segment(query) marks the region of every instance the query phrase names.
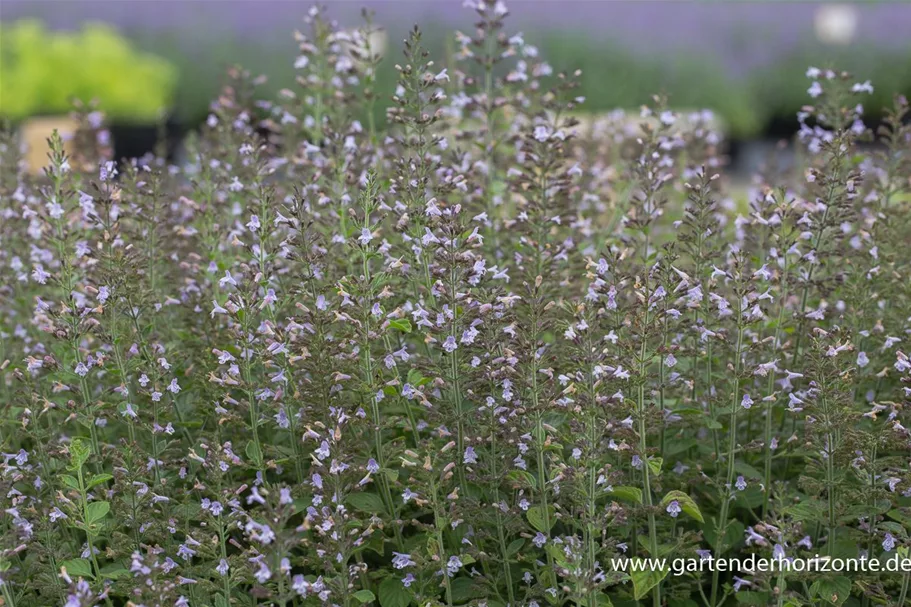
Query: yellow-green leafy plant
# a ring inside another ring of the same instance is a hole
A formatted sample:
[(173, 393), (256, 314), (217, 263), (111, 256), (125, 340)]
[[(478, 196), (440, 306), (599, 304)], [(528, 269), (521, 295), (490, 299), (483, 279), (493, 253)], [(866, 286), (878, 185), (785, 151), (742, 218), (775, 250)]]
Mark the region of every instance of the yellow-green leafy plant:
[(22, 20), (0, 28), (0, 116), (15, 120), (41, 114), (55, 114), (68, 112), (74, 98), (84, 101), (98, 99), (102, 110), (111, 118), (132, 121), (143, 121), (155, 118), (171, 104), (177, 76), (174, 66), (157, 56), (139, 51), (114, 29), (104, 24), (92, 23), (84, 25), (80, 31), (64, 32), (49, 31), (40, 21)]

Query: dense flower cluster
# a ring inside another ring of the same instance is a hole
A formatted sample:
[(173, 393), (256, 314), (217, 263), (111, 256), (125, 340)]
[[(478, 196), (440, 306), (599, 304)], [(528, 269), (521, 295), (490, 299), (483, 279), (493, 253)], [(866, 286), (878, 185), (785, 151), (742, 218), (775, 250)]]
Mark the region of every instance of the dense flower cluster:
[(54, 140), (45, 176), (21, 172), (16, 142), (5, 138), (0, 176), (0, 429), (0, 589), (4, 606), (110, 606), (357, 605), (597, 606), (842, 605), (907, 605), (911, 573), (629, 572), (610, 565), (618, 557), (885, 557), (911, 548), (911, 362), (910, 135), (907, 100), (898, 97), (888, 123), (872, 134), (860, 119), (871, 83), (813, 67), (794, 162), (776, 154), (745, 196), (733, 196), (710, 112), (679, 115), (659, 96), (632, 121), (621, 112), (585, 121), (574, 88), (579, 74), (556, 74), (521, 35), (505, 33), (503, 2), (475, 0), (476, 30), (459, 34), (447, 65), (429, 60), (416, 28), (406, 42), (387, 130), (376, 127), (374, 25), (346, 32), (313, 9), (294, 60), (301, 85), (270, 102), (257, 97), (257, 80), (237, 69), (179, 167), (151, 157), (120, 166), (112, 161), (101, 117), (87, 109), (74, 142)]

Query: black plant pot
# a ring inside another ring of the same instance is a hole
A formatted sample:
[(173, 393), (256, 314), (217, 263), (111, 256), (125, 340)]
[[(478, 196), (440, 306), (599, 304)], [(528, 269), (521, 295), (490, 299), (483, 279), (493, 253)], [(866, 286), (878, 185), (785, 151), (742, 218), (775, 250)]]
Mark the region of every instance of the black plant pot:
[(114, 157), (118, 162), (142, 157), (148, 154), (154, 154), (161, 138), (163, 141), (167, 160), (172, 162), (176, 158), (180, 144), (185, 133), (183, 126), (173, 119), (169, 119), (164, 125), (152, 123), (112, 123), (109, 127), (110, 134), (113, 142), (113, 151)]

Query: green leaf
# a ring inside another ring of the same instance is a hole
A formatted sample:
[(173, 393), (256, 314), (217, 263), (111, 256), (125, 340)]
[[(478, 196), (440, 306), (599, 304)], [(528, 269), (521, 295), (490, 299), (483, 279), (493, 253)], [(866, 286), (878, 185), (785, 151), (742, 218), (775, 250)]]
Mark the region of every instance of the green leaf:
[[(543, 533), (547, 533), (551, 530), (545, 519), (545, 514), (541, 506), (534, 506), (529, 508), (526, 514), (528, 520), (532, 527)], [(554, 518), (555, 510), (552, 506), (548, 506), (548, 510), (550, 521), (550, 527), (555, 523)]]
[(554, 560), (556, 564), (562, 568), (567, 568), (570, 566), (567, 560), (567, 556), (560, 545), (552, 542), (545, 545), (545, 550)]
[(626, 486), (618, 486), (613, 488), (610, 494), (615, 498), (619, 500), (633, 503), (642, 504), (643, 500), (643, 495), (642, 490), (636, 487)]
[(193, 501), (177, 505), (174, 510), (176, 515), (185, 520), (193, 520), (198, 519), (202, 511), (201, 506), (198, 502)]
[(394, 396), (392, 397), (398, 396), (398, 392), (395, 387), (391, 386), (384, 386), (382, 389), (384, 394), (387, 396)]
[[(695, 439), (676, 439), (672, 441), (669, 441), (664, 453), (665, 455), (670, 456), (676, 455), (682, 453), (695, 446), (696, 446), (698, 441)], [(680, 411), (675, 411), (676, 413)]]
[[(608, 595), (603, 593), (596, 593), (594, 597), (593, 606), (590, 607), (613, 607), (613, 603)], [(588, 606), (589, 602), (587, 597), (582, 599), (582, 604)]]
[(363, 589), (358, 591), (353, 594), (354, 598), (358, 600), (361, 604), (365, 604), (376, 600), (376, 597), (372, 591), (365, 589)]
[(722, 554), (730, 550), (741, 542), (744, 534), (745, 528), (744, 524), (737, 520), (730, 520), (722, 538), (718, 537), (716, 528), (717, 522), (714, 518), (703, 524), (703, 535), (712, 547), (718, 554)]
[(537, 482), (534, 476), (526, 471), (520, 470), (511, 470), (507, 475), (508, 479), (513, 482), (516, 487), (522, 489), (528, 488), (537, 489)]
[(705, 414), (705, 410), (701, 408), (693, 407), (682, 407), (678, 408), (672, 408), (672, 413), (680, 415), (687, 415), (702, 416)]
[(784, 513), (791, 516), (795, 522), (815, 521), (823, 518), (825, 507), (820, 501), (814, 500), (806, 500), (806, 501), (788, 506), (784, 509)]
[(903, 509), (894, 509), (889, 511), (888, 512), (888, 516), (893, 519), (903, 524), (906, 528), (911, 529), (911, 515)]
[(70, 488), (78, 491), (80, 489), (78, 480), (75, 477), (65, 474), (58, 476), (65, 485)]
[(508, 558), (514, 555), (519, 552), (525, 543), (524, 539), (520, 538), (512, 541), (507, 547), (505, 557)]
[(360, 511), (372, 514), (381, 514), (386, 512), (384, 504), (382, 500), (377, 494), (366, 492), (351, 493), (346, 500), (348, 505)]
[(378, 589), (380, 606), (385, 607), (407, 607), (411, 601), (412, 597), (411, 593), (404, 587), (400, 579), (393, 577), (387, 577), (380, 585)]
[(760, 488), (758, 483), (754, 483), (749, 486), (743, 491), (738, 491), (735, 493), (738, 504), (744, 505), (750, 508), (755, 508), (761, 505), (764, 499), (764, 493)]
[[(827, 549), (829, 549), (829, 557), (834, 558), (846, 559), (851, 558), (857, 558), (862, 547), (858, 543), (855, 537), (852, 537), (853, 530), (843, 526), (837, 527), (832, 532), (835, 537), (833, 541), (827, 543)], [(831, 542), (831, 548), (828, 547)]]
[(83, 466), (90, 456), (90, 451), (89, 449), (82, 440), (77, 438), (71, 441), (69, 449), (71, 461), (71, 469), (75, 471), (79, 469)]
[(407, 382), (414, 386), (418, 386), (423, 385), (429, 382), (431, 380), (428, 378), (423, 376), (419, 370), (413, 368), (408, 371), (407, 376)]
[(472, 579), (468, 577), (457, 577), (452, 580), (450, 584), (452, 591), (452, 598), (454, 603), (464, 603), (481, 595), (482, 589), (478, 587)]
[(390, 328), (393, 328), (405, 333), (409, 333), (413, 330), (410, 321), (407, 319), (390, 319), (389, 324)]
[(747, 478), (758, 479), (762, 479), (764, 474), (754, 467), (744, 462), (736, 461), (734, 466), (737, 473), (741, 474)]
[(102, 577), (110, 579), (117, 579), (124, 575), (130, 574), (129, 570), (124, 567), (122, 563), (118, 562), (109, 564), (101, 568), (101, 573)]
[(813, 583), (810, 588), (811, 594), (836, 605), (841, 605), (849, 598), (852, 582), (848, 577), (842, 576), (838, 577), (818, 580)]
[(661, 474), (663, 463), (663, 458), (659, 457), (654, 457), (647, 460), (650, 471), (656, 476), (660, 476)]
[(104, 518), (110, 510), (110, 503), (105, 501), (99, 502), (92, 502), (88, 504), (86, 509), (87, 523), (90, 525)]
[(885, 521), (880, 523), (879, 523), (878, 527), (888, 531), (899, 536), (904, 535), (904, 529), (901, 524), (889, 521)]
[(112, 474), (104, 473), (100, 474), (94, 475), (87, 485), (86, 489), (90, 489), (100, 484), (108, 481), (114, 478)]
[[(632, 581), (634, 590), (633, 594), (635, 599), (639, 600), (645, 597), (651, 589), (659, 584), (669, 573), (669, 569), (665, 568), (657, 571), (653, 570), (644, 570), (637, 571), (633, 570), (633, 565), (631, 562), (629, 575)], [(643, 559), (636, 558), (631, 560), (642, 562), (638, 567), (645, 569)]]
[(254, 464), (259, 465), (262, 463), (262, 453), (257, 443), (253, 441), (249, 441), (245, 448), (245, 454)]
[(769, 604), (769, 593), (764, 592), (746, 591), (736, 592), (735, 597), (738, 603), (752, 607), (767, 607)]
[(94, 579), (90, 562), (88, 560), (79, 558), (65, 561), (60, 566), (66, 569), (68, 575), (73, 578), (81, 577)]
[[(874, 506), (867, 504), (856, 504), (848, 508), (843, 515), (838, 518), (839, 521), (848, 523), (855, 521), (861, 517), (868, 517), (871, 513), (878, 514), (883, 514), (890, 513), (892, 506), (891, 500), (878, 500)], [(909, 522), (907, 520), (902, 522)]]

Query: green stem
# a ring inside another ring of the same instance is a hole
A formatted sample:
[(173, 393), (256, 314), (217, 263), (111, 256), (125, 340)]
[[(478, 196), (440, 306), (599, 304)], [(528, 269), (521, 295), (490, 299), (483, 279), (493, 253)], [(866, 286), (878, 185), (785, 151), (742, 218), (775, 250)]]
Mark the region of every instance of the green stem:
[(898, 600), (899, 601), (895, 604), (899, 607), (907, 605), (907, 600), (909, 597), (909, 588), (911, 588), (911, 572), (906, 571), (903, 576), (902, 584)]
[(90, 524), (88, 514), (88, 510), (87, 491), (85, 487), (83, 471), (81, 464), (77, 471), (79, 487), (81, 496), (81, 503), (82, 507), (83, 521), (86, 527), (86, 536), (88, 549), (90, 557), (94, 570), (96, 578), (100, 578), (101, 572), (94, 549), (94, 544), (92, 538), (92, 533), (89, 528)]
[[(724, 548), (724, 538), (727, 528), (730, 503), (730, 495), (735, 473), (735, 459), (737, 432), (737, 413), (740, 406), (738, 402), (740, 390), (741, 352), (743, 339), (742, 310), (738, 304), (738, 334), (735, 355), (735, 367), (734, 386), (732, 394), (729, 434), (729, 443), (726, 481), (723, 494), (723, 500), (716, 530), (716, 538), (717, 550), (720, 555)], [(711, 606), (716, 607), (721, 604), (716, 602), (718, 589), (720, 570), (716, 567), (712, 574)], [(737, 301), (741, 301), (739, 295)]]
[(437, 554), (440, 561), (441, 572), (445, 586), (446, 603), (449, 607), (453, 606), (452, 589), (447, 569), (447, 560), (444, 545), (443, 529), (446, 525), (439, 511), (439, 498), (436, 481), (431, 478), (431, 485), (435, 517), (436, 521), (435, 527), (436, 531), (436, 539), (438, 546)]
[[(767, 517), (771, 495), (772, 437), (773, 415), (775, 406), (778, 398), (769, 401), (766, 414), (764, 433), (764, 446), (765, 450), (764, 467), (764, 493), (762, 511), (762, 519)], [(788, 293), (787, 283), (788, 277), (788, 268), (786, 263), (782, 280), (784, 288), (780, 298), (778, 315), (773, 344), (773, 350), (778, 348), (781, 335), (784, 310)], [(775, 374), (770, 371), (767, 387), (767, 394), (772, 395), (774, 388)]]
[[(643, 478), (643, 492), (644, 502), (648, 513), (647, 518), (648, 522), (650, 549), (650, 558), (659, 558), (656, 521), (653, 504), (647, 442), (647, 432), (645, 402), (646, 361), (647, 343), (646, 333), (649, 323), (649, 315), (647, 307), (646, 309), (639, 355), (639, 383), (637, 391), (637, 405), (639, 432), (639, 451), (642, 462)], [(652, 594), (654, 607), (661, 607), (661, 586), (657, 583)], [(648, 293), (646, 293), (646, 302), (648, 299)]]

